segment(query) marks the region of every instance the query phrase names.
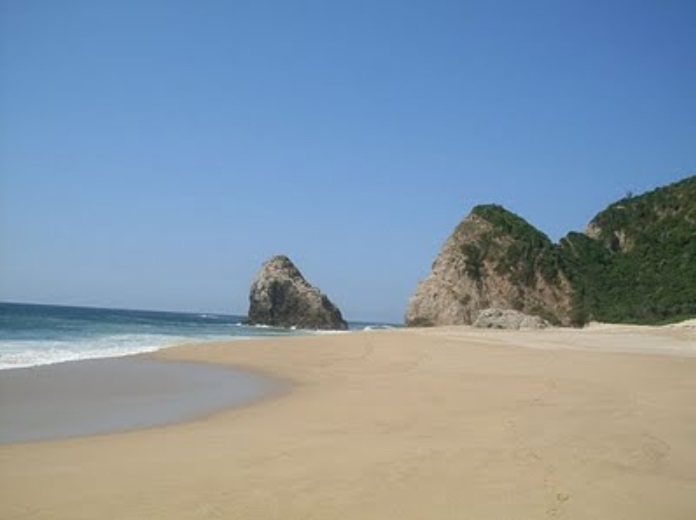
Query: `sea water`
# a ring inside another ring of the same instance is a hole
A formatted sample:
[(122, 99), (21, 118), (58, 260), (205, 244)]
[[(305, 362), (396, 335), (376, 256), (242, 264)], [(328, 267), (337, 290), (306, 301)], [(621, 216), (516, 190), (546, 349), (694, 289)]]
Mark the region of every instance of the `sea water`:
[[(244, 340), (261, 337), (313, 334), (318, 332), (243, 325), (243, 317), (223, 314), (181, 313), (0, 303), (0, 370), (0, 408), (0, 443), (42, 440), (125, 431), (193, 419), (230, 407), (238, 406), (283, 390), (285, 383), (260, 375), (221, 366), (124, 357), (133, 354), (149, 352), (188, 342)], [(352, 323), (351, 329), (369, 330), (389, 327), (378, 323)], [(122, 358), (110, 360), (100, 358)]]
[[(0, 370), (53, 364), (62, 362), (125, 356), (133, 354), (151, 352), (174, 345), (193, 342), (241, 340), (263, 337), (286, 336), (323, 333), (311, 331), (243, 325), (244, 317), (224, 314), (167, 312), (6, 303), (0, 303)], [(351, 330), (373, 330), (393, 327), (384, 323), (355, 322), (349, 324)]]
[[(240, 316), (216, 314), (161, 312), (0, 303), (0, 370), (0, 407), (0, 443), (54, 439), (131, 430), (197, 418), (229, 407), (238, 406), (272, 394), (282, 387), (282, 383), (260, 375), (221, 366), (124, 357), (133, 354), (150, 352), (181, 343), (247, 339), (264, 336), (297, 335), (310, 332), (244, 326)], [(99, 358), (122, 358), (110, 360)]]
[(242, 325), (243, 317), (223, 314), (165, 312), (4, 303), (0, 303), (0, 369), (9, 369), (45, 365), (70, 361), (114, 357), (155, 351), (170, 346), (191, 342), (241, 340), (261, 337), (298, 335), (311, 333), (306, 331)]

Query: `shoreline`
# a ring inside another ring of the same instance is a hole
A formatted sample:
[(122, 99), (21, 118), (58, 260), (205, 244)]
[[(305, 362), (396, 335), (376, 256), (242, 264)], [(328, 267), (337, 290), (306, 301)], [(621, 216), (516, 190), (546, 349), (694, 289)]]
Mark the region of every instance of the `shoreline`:
[(118, 434), (179, 424), (203, 419), (225, 410), (243, 407), (287, 393), (287, 382), (258, 373), (228, 366), (191, 361), (174, 361), (143, 354), (84, 360), (8, 370), (0, 374), (0, 445), (35, 443)]
[[(692, 518), (696, 512), (696, 446), (693, 442), (696, 420), (696, 360), (691, 356), (651, 352), (659, 345), (696, 345), (694, 331), (628, 327), (598, 330), (492, 331), (471, 328), (407, 329), (176, 346), (138, 357), (210, 364), (253, 371), (292, 383), (285, 394), (189, 421), (127, 432), (24, 444), (0, 445), (0, 487), (5, 491), (0, 514), (12, 518), (181, 518), (238, 517), (246, 518), (315, 517), (324, 519), (457, 517), (578, 518)], [(642, 355), (607, 351), (627, 344)]]
[[(72, 360), (45, 365), (9, 369), (13, 378), (21, 377), (20, 372), (28, 378), (36, 376), (37, 371), (50, 373), (57, 370), (78, 371), (83, 377), (97, 366), (117, 367), (121, 364), (130, 364), (137, 367), (140, 362), (159, 364), (165, 372), (176, 365), (189, 367), (194, 374), (198, 367), (223, 368), (230, 378), (249, 376), (257, 378), (265, 387), (253, 396), (246, 395), (242, 384), (240, 397), (215, 404), (203, 401), (185, 410), (162, 417), (155, 406), (150, 412), (151, 418), (111, 428), (94, 425), (86, 429), (53, 436), (46, 434), (25, 439), (20, 439), (0, 429), (0, 445), (36, 443), (128, 433), (179, 425), (208, 419), (220, 414), (260, 404), (289, 394), (298, 382), (290, 377), (253, 364), (215, 360), (200, 353), (204, 347), (228, 349), (240, 339), (226, 340), (189, 341), (160, 348), (156, 350), (111, 357)], [(431, 338), (456, 340), (464, 338), (499, 348), (524, 348), (541, 350), (586, 352), (591, 353), (681, 357), (696, 358), (696, 320), (691, 320), (684, 325), (650, 326), (596, 323), (582, 329), (562, 328), (509, 330), (476, 328), (471, 326), (453, 326), (347, 331), (353, 334), (409, 333)], [(608, 336), (620, 334), (628, 338), (646, 331), (659, 338), (671, 340), (670, 346), (629, 348), (625, 346), (595, 347), (580, 342), (570, 343), (567, 338), (605, 340)], [(330, 333), (312, 335), (244, 338), (245, 341), (281, 341), (293, 338), (297, 339), (318, 338), (335, 335)], [(194, 390), (195, 382), (190, 379), (181, 383), (190, 385), (189, 390)], [(533, 336), (535, 344), (522, 341), (526, 336)], [(675, 345), (674, 339), (684, 340), (688, 345)], [(6, 387), (2, 389), (7, 396), (14, 392)], [(123, 372), (108, 377), (123, 376)], [(0, 388), (3, 374), (3, 370), (0, 374)], [(7, 441), (8, 434), (14, 438)], [(104, 396), (106, 402), (110, 396)]]

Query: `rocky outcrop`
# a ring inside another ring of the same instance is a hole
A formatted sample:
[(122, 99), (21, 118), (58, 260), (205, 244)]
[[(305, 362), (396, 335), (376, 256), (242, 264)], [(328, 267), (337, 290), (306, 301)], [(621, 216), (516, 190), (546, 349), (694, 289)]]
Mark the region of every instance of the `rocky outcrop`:
[(532, 316), (513, 310), (503, 310), (495, 308), (490, 308), (480, 312), (473, 324), (474, 327), (482, 328), (505, 329), (511, 329), (515, 330), (524, 329), (543, 329), (549, 327), (549, 322), (537, 316)]
[(630, 251), (633, 247), (633, 243), (627, 236), (625, 230), (621, 229), (613, 230), (608, 233), (604, 231), (599, 222), (593, 220), (587, 225), (585, 232), (585, 236), (602, 243), (609, 249), (614, 252)]
[(309, 284), (297, 268), (287, 256), (277, 255), (264, 263), (252, 284), (249, 298), (250, 304), (247, 323), (283, 327), (295, 327), (305, 329), (344, 330), (348, 327), (339, 310), (319, 289)]
[(433, 265), (431, 274), (421, 282), (408, 304), (405, 319), (408, 326), (430, 326), (472, 324), (482, 310), (490, 308), (511, 309), (542, 317), (556, 324), (568, 324), (571, 307), (572, 288), (558, 265), (557, 249), (547, 237), (519, 217), (495, 204), (475, 207), (469, 216), (462, 221), (446, 241)]

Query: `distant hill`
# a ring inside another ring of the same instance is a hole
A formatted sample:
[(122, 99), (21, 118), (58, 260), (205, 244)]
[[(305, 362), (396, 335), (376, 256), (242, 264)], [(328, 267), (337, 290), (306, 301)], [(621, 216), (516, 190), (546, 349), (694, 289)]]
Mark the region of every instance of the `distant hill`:
[(696, 316), (696, 175), (684, 180), (639, 196), (629, 196), (611, 205), (593, 218), (584, 233), (571, 232), (557, 244), (522, 218), (497, 205), (478, 205), (455, 229), (444, 245), (433, 265), (432, 273), (420, 283), (407, 308), (406, 324), (417, 326), (460, 324), (471, 324), (481, 310), (490, 307), (509, 308), (540, 316), (558, 324), (581, 325), (590, 320), (632, 323), (658, 323)]

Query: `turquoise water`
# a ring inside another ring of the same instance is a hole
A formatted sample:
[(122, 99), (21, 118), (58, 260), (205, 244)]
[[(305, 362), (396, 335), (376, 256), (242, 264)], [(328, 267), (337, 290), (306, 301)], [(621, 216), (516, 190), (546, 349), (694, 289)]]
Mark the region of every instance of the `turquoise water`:
[(224, 340), (240, 340), (262, 337), (311, 334), (307, 331), (245, 326), (241, 323), (244, 318), (240, 316), (217, 314), (160, 312), (148, 311), (88, 308), (60, 306), (0, 303), (0, 369), (18, 368), (80, 360), (121, 356), (154, 351), (174, 345), (189, 342)]

